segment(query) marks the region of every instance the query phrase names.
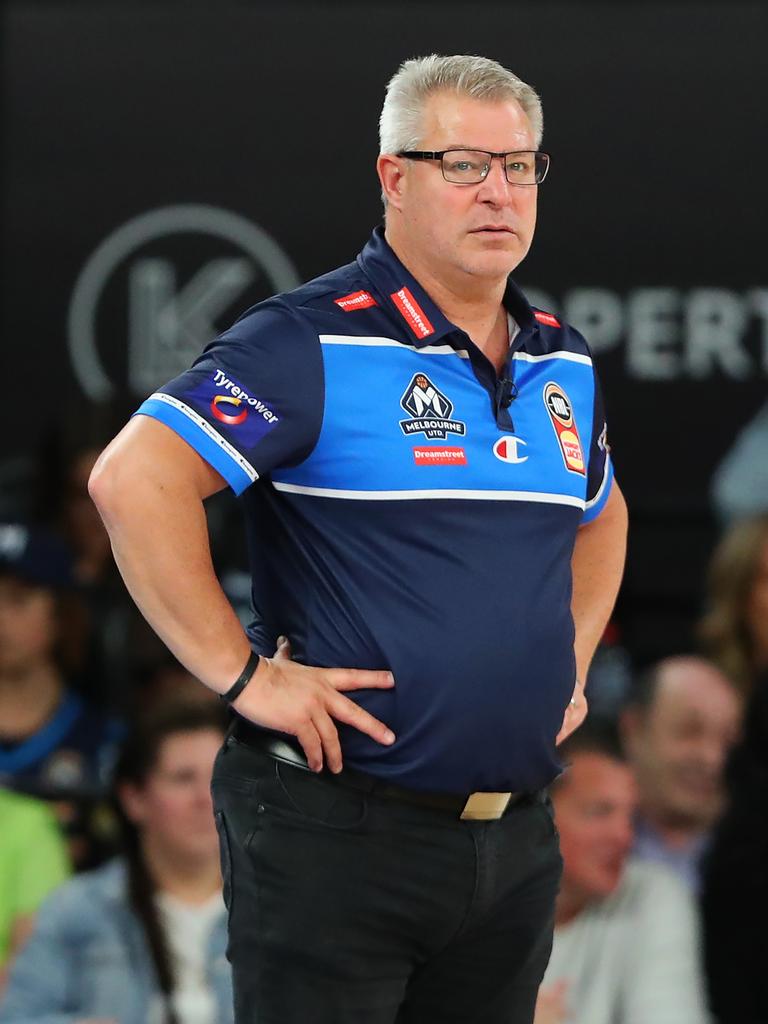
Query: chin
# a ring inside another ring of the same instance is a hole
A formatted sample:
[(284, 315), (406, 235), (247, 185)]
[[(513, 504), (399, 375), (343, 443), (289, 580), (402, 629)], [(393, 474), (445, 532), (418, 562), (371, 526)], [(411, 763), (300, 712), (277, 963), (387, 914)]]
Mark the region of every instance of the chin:
[(465, 260), (464, 270), (472, 276), (479, 278), (487, 278), (492, 280), (506, 277), (522, 262), (522, 257), (507, 251), (488, 252), (473, 259)]

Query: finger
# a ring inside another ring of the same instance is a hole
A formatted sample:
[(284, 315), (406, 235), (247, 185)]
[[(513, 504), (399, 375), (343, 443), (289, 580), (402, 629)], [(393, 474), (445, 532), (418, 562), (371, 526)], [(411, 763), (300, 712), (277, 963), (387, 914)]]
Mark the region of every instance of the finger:
[(338, 668), (317, 670), (322, 673), (322, 678), (337, 690), (347, 690), (369, 688), (389, 688), (394, 686), (394, 677), (390, 671)]
[(315, 772), (321, 772), (323, 765), (323, 750), (320, 736), (313, 722), (303, 728), (296, 736), (306, 756), (308, 764), (311, 770)]
[(340, 694), (331, 697), (327, 707), (333, 718), (352, 726), (382, 744), (389, 745), (395, 741), (395, 735), (386, 725), (349, 699)]
[(342, 768), (342, 753), (337, 730), (330, 716), (324, 711), (317, 715), (313, 722), (321, 739), (326, 765), (334, 773), (340, 772)]
[(274, 659), (284, 661), (291, 660), (292, 656), (292, 651), (290, 643), (287, 637), (281, 635), (278, 639)]

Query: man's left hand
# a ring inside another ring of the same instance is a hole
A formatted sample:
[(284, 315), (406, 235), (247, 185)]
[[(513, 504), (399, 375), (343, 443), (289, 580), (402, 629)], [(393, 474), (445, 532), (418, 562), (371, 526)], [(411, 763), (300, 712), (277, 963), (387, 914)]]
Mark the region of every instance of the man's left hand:
[(559, 745), (582, 724), (587, 715), (588, 705), (584, 692), (584, 685), (577, 679), (572, 697), (566, 709), (562, 725), (556, 739), (556, 745)]

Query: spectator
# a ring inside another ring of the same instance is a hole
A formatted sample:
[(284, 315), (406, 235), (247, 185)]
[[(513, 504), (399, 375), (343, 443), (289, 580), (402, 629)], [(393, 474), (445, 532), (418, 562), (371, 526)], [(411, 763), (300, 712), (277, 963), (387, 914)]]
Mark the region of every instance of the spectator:
[(70, 872), (65, 845), (52, 812), (42, 803), (0, 788), (0, 991), (3, 985), (5, 964), (18, 949), (31, 931), (34, 914), (41, 902)]
[(765, 923), (768, 916), (768, 676), (767, 672), (757, 682), (746, 713), (742, 738), (732, 752), (726, 774), (730, 806), (716, 829), (712, 845), (704, 864), (703, 904), (706, 966), (711, 1005), (719, 1024), (764, 1024), (768, 1019), (768, 976), (766, 972), (766, 948)]
[(725, 534), (715, 551), (710, 565), (707, 612), (700, 625), (699, 632), (704, 652), (733, 680), (746, 697), (751, 691), (758, 673), (768, 670), (768, 513), (738, 522)]
[(221, 709), (198, 705), (170, 705), (156, 711), (129, 737), (117, 765), (115, 787), (124, 840), (124, 854), (95, 871), (80, 875), (63, 886), (42, 906), (31, 936), (13, 964), (0, 1014), (1, 1024), (80, 1024), (96, 1020), (133, 1024), (227, 1024), (233, 1019), (230, 969), (225, 959), (226, 929), (217, 840), (209, 791), (213, 761), (223, 741)]
[(88, 649), (83, 652), (80, 687), (93, 702), (130, 717), (142, 709), (135, 701), (137, 681), (151, 673), (166, 657), (166, 650), (136, 608), (127, 591), (115, 564), (108, 535), (87, 491), (88, 477), (99, 455), (98, 447), (87, 447), (74, 452), (66, 463), (60, 495), (58, 522), (61, 532), (71, 547), (73, 559), (72, 572), (84, 602), (91, 627)]
[(620, 720), (624, 743), (639, 786), (639, 809), (635, 823), (634, 854), (640, 859), (667, 865), (694, 893), (699, 890), (701, 857), (709, 841), (712, 827), (722, 811), (724, 796), (723, 770), (728, 753), (737, 735), (742, 704), (731, 682), (714, 665), (698, 657), (677, 657), (663, 660), (638, 680)]
[(536, 1024), (703, 1024), (706, 1020), (697, 947), (697, 927), (693, 902), (683, 886), (668, 871), (655, 865), (628, 861), (633, 839), (632, 823), (638, 801), (635, 779), (615, 740), (602, 736), (586, 725), (563, 745), (562, 754), (571, 763), (552, 789), (565, 871), (557, 903), (554, 945), (537, 1006)]
[(0, 782), (8, 787), (56, 801), (95, 797), (105, 791), (121, 727), (87, 702), (71, 686), (56, 655), (60, 632), (58, 614), (62, 591), (73, 586), (69, 554), (56, 538), (36, 528), (16, 524), (0, 526)]

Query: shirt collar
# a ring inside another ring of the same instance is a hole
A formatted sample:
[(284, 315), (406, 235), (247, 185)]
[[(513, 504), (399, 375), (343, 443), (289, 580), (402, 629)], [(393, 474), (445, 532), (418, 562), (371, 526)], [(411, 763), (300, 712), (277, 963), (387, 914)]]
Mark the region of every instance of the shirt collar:
[[(383, 226), (379, 225), (357, 258), (358, 264), (371, 281), (390, 314), (402, 325), (416, 348), (437, 344), (437, 340), (460, 329), (447, 319), (425, 290), (401, 262), (385, 239)], [(527, 329), (535, 330), (537, 326), (531, 307), (522, 292), (509, 278), (502, 302), (520, 326), (521, 333)]]

